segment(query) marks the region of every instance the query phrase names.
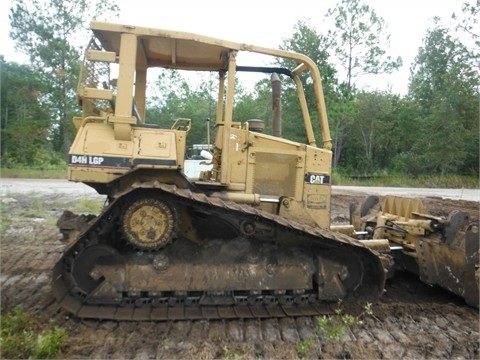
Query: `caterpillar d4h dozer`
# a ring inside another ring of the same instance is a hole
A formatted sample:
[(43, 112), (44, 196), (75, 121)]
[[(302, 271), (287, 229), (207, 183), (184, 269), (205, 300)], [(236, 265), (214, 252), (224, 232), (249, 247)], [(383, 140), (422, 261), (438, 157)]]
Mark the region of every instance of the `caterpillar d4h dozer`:
[[(78, 98), (83, 110), (82, 116), (73, 119), (78, 132), (69, 153), (68, 180), (85, 183), (107, 197), (107, 204), (99, 216), (86, 219), (81, 229), (54, 269), (53, 290), (61, 306), (80, 317), (112, 319), (180, 319), (279, 316), (323, 313), (340, 299), (352, 307), (374, 301), (384, 292), (385, 272), (380, 256), (351, 237), (330, 230), (331, 144), (319, 70), (310, 58), (300, 54), (219, 40), (194, 34), (98, 22), (91, 22), (93, 37), (87, 49), (78, 88)], [(146, 123), (147, 69), (156, 68), (215, 72), (219, 78), (211, 170), (202, 173), (199, 179), (192, 180), (185, 175), (184, 166), (191, 119), (178, 119), (168, 128)], [(233, 120), (236, 78), (242, 71), (284, 75), (297, 87), (299, 112), (298, 125), (305, 127), (307, 145), (260, 133), (258, 121)], [(240, 52), (261, 54), (272, 59), (288, 60), (292, 68), (242, 66), (236, 62)], [(317, 148), (310, 116), (311, 108), (320, 125), (323, 147)], [(314, 99), (306, 99), (303, 87), (305, 83), (314, 88)], [(109, 70), (117, 73), (118, 79), (110, 79)]]
[[(73, 119), (78, 132), (69, 153), (68, 180), (85, 183), (107, 197), (107, 203), (99, 216), (82, 216), (74, 238), (53, 270), (53, 291), (60, 305), (78, 317), (124, 320), (200, 319), (298, 316), (331, 312), (339, 300), (352, 311), (376, 300), (383, 294), (389, 258), (371, 249), (362, 242), (330, 227), (331, 143), (319, 71), (312, 60), (301, 54), (220, 40), (189, 33), (98, 22), (91, 22), (93, 37), (87, 49), (78, 88), (78, 100), (82, 107), (82, 116)], [(178, 119), (168, 128), (146, 123), (147, 70), (153, 68), (201, 71), (218, 74), (218, 90), (211, 167), (196, 179), (187, 177), (184, 170), (190, 119)], [(243, 72), (284, 75), (297, 90), (299, 111), (298, 126), (304, 126), (307, 142), (301, 143), (262, 133), (258, 120), (233, 119), (236, 77)], [(263, 66), (246, 66), (237, 63), (240, 53), (251, 53), (292, 64), (291, 68)], [(311, 117), (315, 117), (321, 132), (322, 147), (317, 147)], [(68, 217), (58, 222), (60, 229), (67, 233)], [(304, 86), (312, 87), (313, 96), (305, 97)], [(117, 79), (111, 78), (110, 69), (117, 74)]]

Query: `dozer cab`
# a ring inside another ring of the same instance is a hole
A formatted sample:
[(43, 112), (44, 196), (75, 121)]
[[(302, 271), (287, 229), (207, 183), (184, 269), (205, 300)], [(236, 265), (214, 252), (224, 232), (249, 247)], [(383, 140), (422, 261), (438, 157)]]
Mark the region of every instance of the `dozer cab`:
[[(73, 119), (78, 132), (69, 153), (68, 179), (89, 185), (108, 200), (99, 216), (83, 218), (74, 231), (66, 225), (72, 218), (59, 220), (59, 228), (73, 238), (53, 270), (53, 291), (60, 305), (78, 317), (124, 320), (200, 319), (299, 316), (332, 312), (340, 299), (347, 310), (361, 309), (367, 302), (375, 302), (383, 292), (390, 258), (371, 249), (362, 242), (330, 227), (331, 163), (331, 142), (319, 70), (313, 61), (303, 54), (220, 40), (195, 34), (93, 21), (90, 26), (94, 35), (87, 48), (78, 88), (78, 99), (83, 114)], [(185, 161), (188, 135), (193, 119), (174, 119), (172, 126), (164, 127), (149, 123), (146, 117), (147, 91), (147, 72), (154, 68), (200, 71), (218, 74), (217, 98), (210, 166), (195, 179), (185, 176)], [(236, 77), (245, 72), (256, 72), (267, 76), (278, 75), (296, 87), (299, 112), (295, 122), (305, 129), (305, 141), (300, 143), (264, 133), (257, 119), (233, 119)], [(254, 66), (238, 61), (242, 52), (260, 55), (274, 63), (276, 59), (288, 60), (292, 67)], [(312, 120), (319, 125), (321, 139), (315, 139)], [(306, 97), (304, 89), (307, 85), (313, 87), (313, 96)]]

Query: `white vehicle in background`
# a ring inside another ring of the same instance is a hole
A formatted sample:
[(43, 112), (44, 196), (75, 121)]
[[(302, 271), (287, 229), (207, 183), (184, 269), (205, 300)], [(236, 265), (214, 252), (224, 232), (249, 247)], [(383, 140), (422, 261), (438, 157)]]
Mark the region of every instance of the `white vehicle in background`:
[(211, 163), (213, 157), (210, 151), (212, 149), (212, 145), (204, 144), (194, 144), (187, 149), (187, 157), (184, 162), (184, 174), (190, 179), (196, 180), (199, 179), (200, 173), (203, 171), (208, 171), (212, 169), (212, 161)]

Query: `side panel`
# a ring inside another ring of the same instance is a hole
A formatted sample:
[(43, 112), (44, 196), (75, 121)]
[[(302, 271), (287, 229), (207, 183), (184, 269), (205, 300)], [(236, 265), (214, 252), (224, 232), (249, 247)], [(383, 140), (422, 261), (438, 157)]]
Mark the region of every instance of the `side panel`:
[(268, 195), (281, 197), (285, 196), (294, 198), (300, 202), (302, 198), (302, 182), (304, 170), (305, 156), (304, 146), (284, 139), (263, 134), (254, 133), (250, 133), (248, 143), (246, 191), (248, 193), (257, 193), (261, 195)]
[(328, 150), (321, 149), (266, 135), (251, 133), (248, 146), (246, 192), (280, 198), (280, 207), (266, 204), (262, 206), (263, 210), (279, 213), (283, 216), (308, 224), (328, 229), (330, 225), (331, 167), (332, 152)]
[(246, 191), (246, 182), (248, 147), (248, 132), (243, 129), (235, 128), (231, 128), (228, 154), (229, 158), (228, 160), (229, 168), (229, 189), (236, 191)]
[(92, 122), (84, 123), (78, 130), (75, 140), (70, 149), (68, 163), (68, 179), (72, 181), (107, 183), (115, 179), (131, 170), (131, 160), (133, 156), (134, 148), (133, 141), (115, 140), (113, 128), (105, 122)]
[(89, 182), (108, 183), (136, 168), (167, 169), (178, 169), (183, 167), (185, 147), (185, 131), (169, 130), (138, 127), (132, 127), (130, 140), (117, 140), (112, 126), (106, 122), (91, 122), (83, 125), (78, 132), (69, 154), (68, 174), (69, 180)]
[(253, 192), (263, 195), (280, 196), (285, 196), (293, 198), (297, 200), (301, 200), (303, 165), (304, 154), (299, 151), (285, 151), (279, 152), (267, 147), (257, 148), (251, 152), (250, 161), (250, 165), (255, 167), (252, 172), (252, 180)]
[(331, 168), (332, 154), (329, 150), (307, 147), (307, 151), (305, 171), (304, 182), (303, 202), (307, 210), (318, 225), (323, 228), (330, 228), (330, 210), (331, 188)]

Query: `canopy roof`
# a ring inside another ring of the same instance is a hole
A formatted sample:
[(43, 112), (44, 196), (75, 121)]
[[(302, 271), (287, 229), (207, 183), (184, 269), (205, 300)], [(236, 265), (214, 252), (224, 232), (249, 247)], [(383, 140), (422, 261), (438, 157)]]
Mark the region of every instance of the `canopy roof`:
[(300, 63), (308, 60), (303, 55), (292, 52), (255, 46), (227, 41), (191, 33), (126, 25), (108, 23), (93, 21), (91, 25), (91, 29), (105, 50), (120, 53), (120, 41), (122, 33), (136, 34), (139, 44), (139, 49), (143, 49), (137, 56), (141, 56), (146, 63), (146, 67), (161, 67), (191, 70), (200, 70), (215, 71), (227, 69), (227, 54), (232, 50), (253, 52), (296, 60)]

